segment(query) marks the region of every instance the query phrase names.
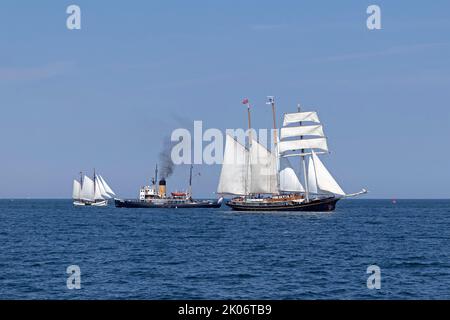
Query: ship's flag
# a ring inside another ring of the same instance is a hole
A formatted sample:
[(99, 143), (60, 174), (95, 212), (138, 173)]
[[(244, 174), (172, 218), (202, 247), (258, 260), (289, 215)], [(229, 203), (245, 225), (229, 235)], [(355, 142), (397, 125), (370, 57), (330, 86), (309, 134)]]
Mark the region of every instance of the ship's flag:
[(243, 99), (242, 104), (247, 105), (249, 103), (249, 99), (248, 98), (244, 98), (246, 99)]

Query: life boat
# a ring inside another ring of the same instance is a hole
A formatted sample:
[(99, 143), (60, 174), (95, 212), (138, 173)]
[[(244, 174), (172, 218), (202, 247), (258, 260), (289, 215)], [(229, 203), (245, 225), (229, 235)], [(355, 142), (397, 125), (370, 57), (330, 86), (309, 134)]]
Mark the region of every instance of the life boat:
[(173, 192), (170, 194), (174, 197), (185, 197), (187, 194), (184, 192)]

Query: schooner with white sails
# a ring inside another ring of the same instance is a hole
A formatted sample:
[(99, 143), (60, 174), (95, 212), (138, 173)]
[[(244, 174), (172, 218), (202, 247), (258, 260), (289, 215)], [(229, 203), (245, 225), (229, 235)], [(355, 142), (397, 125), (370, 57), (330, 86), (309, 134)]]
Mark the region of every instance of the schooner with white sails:
[[(272, 105), (274, 129), (274, 150), (270, 151), (251, 136), (250, 105), (247, 98), (243, 102), (248, 108), (249, 135), (247, 145), (243, 145), (231, 136), (227, 134), (226, 139), (224, 157), (217, 193), (236, 196), (225, 204), (235, 210), (250, 211), (333, 211), (338, 200), (343, 198), (365, 193), (366, 189), (354, 194), (346, 194), (322, 162), (318, 156), (329, 152), (327, 139), (316, 111), (301, 111), (299, 107), (296, 113), (285, 113), (279, 139), (277, 134), (275, 106), (274, 98), (270, 96), (268, 104)], [(301, 159), (295, 162), (301, 164), (299, 170), (295, 170), (296, 166), (292, 166), (290, 159)]]
[(97, 175), (94, 169), (94, 174), (92, 179), (89, 177), (80, 173), (80, 180), (73, 180), (73, 204), (76, 206), (108, 206), (108, 200), (115, 196), (115, 194), (103, 177), (101, 175)]

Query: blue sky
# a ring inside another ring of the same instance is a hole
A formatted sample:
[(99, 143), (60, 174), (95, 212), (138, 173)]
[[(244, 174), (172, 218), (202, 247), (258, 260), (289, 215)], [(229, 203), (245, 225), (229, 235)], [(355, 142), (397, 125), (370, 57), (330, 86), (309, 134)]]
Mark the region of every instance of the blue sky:
[[(98, 169), (122, 197), (133, 197), (152, 175), (164, 137), (177, 127), (189, 127), (194, 120), (203, 120), (205, 128), (224, 128), (246, 127), (245, 111), (240, 102), (246, 96), (254, 104), (253, 121), (255, 127), (271, 127), (270, 111), (264, 103), (266, 95), (276, 95), (279, 114), (294, 111), (298, 101), (307, 109), (317, 109), (324, 124), (332, 154), (323, 159), (346, 191), (353, 192), (367, 186), (371, 198), (448, 198), (450, 175), (450, 104), (450, 3), (446, 1), (311, 1), (1, 1), (0, 9), (0, 198), (18, 197), (67, 198), (71, 196), (71, 182), (80, 170)], [(194, 180), (194, 190), (199, 197), (211, 197), (217, 187), (220, 166), (195, 167), (202, 174)], [(71, 4), (80, 5), (82, 12), (82, 30), (70, 31), (66, 28), (66, 7)], [(382, 30), (370, 31), (366, 28), (366, 7), (377, 3), (382, 9)], [(186, 186), (188, 169), (180, 166), (168, 183), (169, 189), (180, 189)]]

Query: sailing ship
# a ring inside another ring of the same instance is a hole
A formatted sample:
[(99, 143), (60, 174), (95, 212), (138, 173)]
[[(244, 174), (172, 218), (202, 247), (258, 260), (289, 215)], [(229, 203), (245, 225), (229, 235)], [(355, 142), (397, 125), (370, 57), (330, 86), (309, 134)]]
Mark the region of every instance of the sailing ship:
[[(346, 194), (322, 162), (318, 156), (329, 153), (327, 139), (316, 111), (302, 111), (298, 105), (297, 112), (284, 114), (282, 126), (279, 139), (276, 123), (275, 101), (273, 97), (269, 97), (268, 104), (272, 105), (274, 146), (273, 152), (269, 150), (258, 141), (252, 137), (252, 132), (250, 116), (250, 104), (246, 98), (243, 102), (247, 107), (249, 132), (247, 145), (243, 145), (230, 135), (226, 135), (224, 158), (217, 193), (235, 196), (225, 204), (234, 210), (247, 211), (333, 211), (340, 199), (366, 193), (365, 189), (353, 194)], [(289, 159), (300, 158), (302, 173), (296, 171)]]
[(165, 178), (162, 178), (157, 185), (158, 173), (158, 169), (156, 165), (155, 174), (151, 186), (145, 186), (140, 189), (139, 195), (139, 199), (135, 200), (129, 200), (115, 199), (115, 206), (119, 208), (218, 208), (222, 205), (223, 199), (222, 197), (214, 200), (210, 199), (201, 200), (192, 198), (192, 179), (193, 165), (190, 166), (189, 183), (188, 191), (178, 192), (179, 191), (173, 192), (169, 195), (167, 193), (167, 184)]
[(105, 180), (101, 175), (97, 175), (94, 170), (93, 178), (92, 179), (80, 172), (80, 180), (73, 180), (73, 204), (76, 206), (108, 206), (108, 200), (115, 196), (114, 191), (110, 187)]

